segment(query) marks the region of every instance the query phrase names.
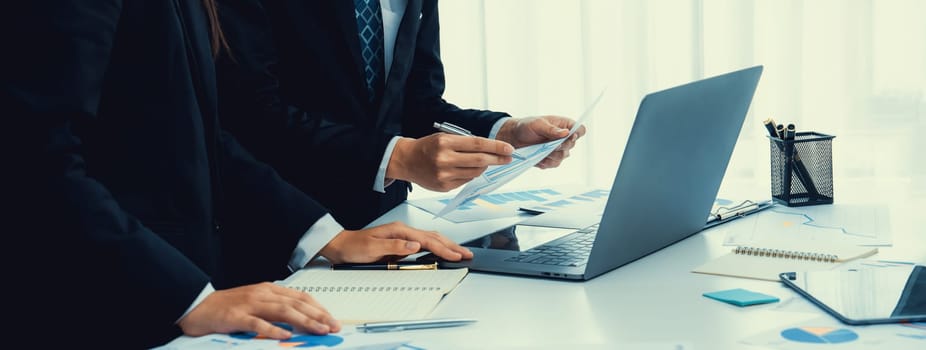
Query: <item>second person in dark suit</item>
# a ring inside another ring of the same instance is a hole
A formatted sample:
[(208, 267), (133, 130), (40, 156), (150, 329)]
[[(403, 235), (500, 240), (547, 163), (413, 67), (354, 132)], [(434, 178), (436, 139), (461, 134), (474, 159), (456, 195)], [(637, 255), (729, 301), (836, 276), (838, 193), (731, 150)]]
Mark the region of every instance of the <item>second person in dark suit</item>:
[[(564, 137), (575, 122), (568, 118), (553, 116), (514, 119), (505, 113), (472, 109), (462, 109), (444, 100), (444, 72), (440, 57), (438, 6), (435, 0), (368, 0), (340, 1), (252, 0), (220, 0), (220, 10), (235, 55), (220, 65), (220, 97), (225, 125), (259, 158), (275, 166), (284, 177), (323, 203), (346, 228), (359, 228), (405, 200), (414, 183), (430, 190), (447, 191), (458, 187), (484, 172), (487, 166), (509, 163), (512, 149)], [(542, 168), (557, 167), (584, 132), (584, 128), (538, 165)], [(434, 133), (433, 122), (448, 122), (464, 127), (480, 138)]]
[[(337, 332), (341, 327), (324, 308), (307, 294), (266, 282), (228, 289), (229, 279), (254, 278), (254, 282), (281, 279), (319, 254), (334, 262), (372, 262), (387, 256), (412, 254), (424, 247), (458, 258), (471, 253), (436, 234), (394, 224), (357, 231), (343, 231), (318, 203), (280, 178), (270, 167), (253, 159), (218, 123), (213, 57), (223, 45), (213, 0), (33, 0), (12, 3), (0, 13), (0, 37), (8, 53), (0, 69), (0, 112), (4, 117), (2, 157), (3, 161), (4, 246), (16, 252), (16, 260), (5, 264), (7, 308), (16, 336), (34, 342), (79, 344), (118, 349), (152, 348), (182, 334), (197, 336), (215, 332), (254, 331), (273, 338), (287, 338), (291, 333), (270, 322), (284, 322), (313, 333)], [(229, 230), (244, 225), (255, 230)], [(231, 248), (236, 240), (243, 249)]]

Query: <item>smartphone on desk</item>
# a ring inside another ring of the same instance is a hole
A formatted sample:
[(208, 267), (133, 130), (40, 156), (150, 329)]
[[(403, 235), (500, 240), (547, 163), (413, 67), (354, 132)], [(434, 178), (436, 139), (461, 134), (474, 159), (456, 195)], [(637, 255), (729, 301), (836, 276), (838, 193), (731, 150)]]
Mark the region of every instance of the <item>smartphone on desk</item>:
[(859, 325), (926, 321), (926, 267), (912, 264), (904, 266), (857, 268), (817, 271), (785, 272), (778, 275), (783, 283), (845, 324)]

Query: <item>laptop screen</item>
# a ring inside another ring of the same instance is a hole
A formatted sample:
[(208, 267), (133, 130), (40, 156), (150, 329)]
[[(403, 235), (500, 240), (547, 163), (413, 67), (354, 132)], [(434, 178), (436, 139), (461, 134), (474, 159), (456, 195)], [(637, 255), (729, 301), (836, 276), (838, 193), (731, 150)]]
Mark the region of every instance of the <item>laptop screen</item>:
[(461, 246), (476, 248), (516, 251), (525, 251), (577, 231), (572, 229), (519, 225), (514, 225), (464, 243)]

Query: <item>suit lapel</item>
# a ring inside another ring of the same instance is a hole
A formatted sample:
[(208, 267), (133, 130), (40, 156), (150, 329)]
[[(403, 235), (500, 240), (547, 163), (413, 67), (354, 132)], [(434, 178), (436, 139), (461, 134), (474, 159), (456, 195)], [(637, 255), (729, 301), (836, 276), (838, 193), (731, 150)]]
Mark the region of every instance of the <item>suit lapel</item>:
[(346, 44), (349, 50), (357, 71), (363, 73), (364, 64), (360, 52), (360, 41), (357, 26), (357, 20), (355, 14), (355, 8), (352, 0), (339, 0), (334, 2), (335, 10), (336, 21), (339, 25)]

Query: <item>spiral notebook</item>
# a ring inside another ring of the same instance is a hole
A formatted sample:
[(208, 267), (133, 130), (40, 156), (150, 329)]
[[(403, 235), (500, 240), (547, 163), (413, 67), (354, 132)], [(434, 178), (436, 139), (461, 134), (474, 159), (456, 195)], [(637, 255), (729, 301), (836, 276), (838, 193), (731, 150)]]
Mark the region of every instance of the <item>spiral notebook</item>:
[(732, 252), (710, 261), (696, 268), (692, 272), (699, 273), (773, 281), (779, 281), (779, 274), (783, 272), (802, 271), (830, 270), (848, 261), (871, 256), (879, 250), (875, 247), (857, 246), (834, 242), (800, 241), (777, 240), (761, 242), (747, 246), (736, 246)]
[(336, 318), (345, 324), (356, 324), (368, 322), (406, 320), (426, 318), (439, 303), (443, 297), (455, 288), (467, 274), (468, 269), (457, 269), (390, 271), (386, 270), (366, 271), (315, 269), (305, 269), (298, 271), (278, 284), (310, 294)]

